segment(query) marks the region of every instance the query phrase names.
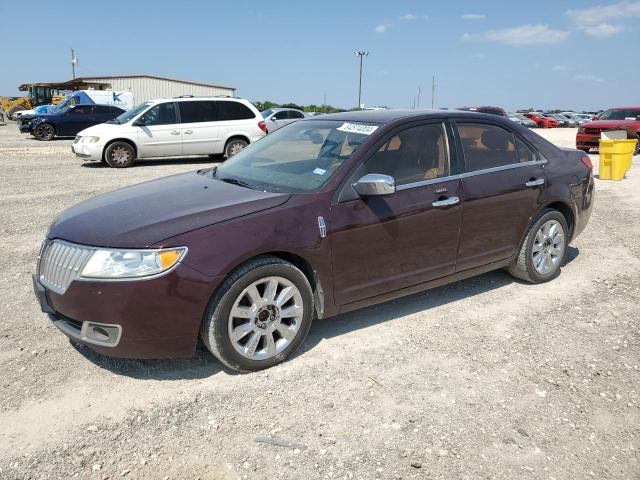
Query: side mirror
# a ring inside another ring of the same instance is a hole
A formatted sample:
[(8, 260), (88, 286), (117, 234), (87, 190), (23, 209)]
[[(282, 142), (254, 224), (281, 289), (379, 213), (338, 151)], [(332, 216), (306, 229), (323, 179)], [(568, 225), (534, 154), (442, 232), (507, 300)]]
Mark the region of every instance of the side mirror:
[(277, 120), (276, 116), (272, 116), (271, 118), (270, 116), (270, 121), (275, 121)]
[(131, 125), (138, 127), (142, 127), (146, 126), (146, 122), (144, 120), (140, 119), (138, 119)]
[(393, 177), (388, 175), (374, 173), (365, 175), (352, 185), (356, 191), (361, 197), (374, 196), (381, 196), (390, 195), (395, 193), (395, 181)]

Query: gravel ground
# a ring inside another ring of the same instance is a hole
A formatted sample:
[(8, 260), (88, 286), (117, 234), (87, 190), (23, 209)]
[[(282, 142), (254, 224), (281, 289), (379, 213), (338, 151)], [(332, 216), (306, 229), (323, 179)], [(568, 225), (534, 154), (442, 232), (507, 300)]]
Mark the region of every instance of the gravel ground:
[[(31, 278), (38, 248), (50, 222), (66, 207), (93, 195), (127, 185), (208, 165), (209, 158), (146, 162), (127, 170), (104, 169), (100, 164), (83, 164), (70, 153), (70, 139), (44, 143), (18, 134), (12, 123), (0, 128), (1, 250), (16, 261), (5, 259), (0, 278), (0, 479), (54, 478), (277, 479), (323, 478), (366, 479), (640, 479), (640, 245), (640, 169), (637, 156), (628, 179), (622, 182), (597, 181), (597, 199), (590, 225), (571, 247), (562, 275), (551, 283), (536, 286), (520, 283), (499, 271), (367, 309), (314, 323), (302, 352), (283, 365), (259, 373), (240, 375), (227, 371), (203, 350), (192, 359), (169, 361), (128, 361), (103, 358), (83, 347), (73, 347), (39, 311), (32, 293)], [(571, 146), (576, 130), (560, 129), (540, 132), (559, 145)]]

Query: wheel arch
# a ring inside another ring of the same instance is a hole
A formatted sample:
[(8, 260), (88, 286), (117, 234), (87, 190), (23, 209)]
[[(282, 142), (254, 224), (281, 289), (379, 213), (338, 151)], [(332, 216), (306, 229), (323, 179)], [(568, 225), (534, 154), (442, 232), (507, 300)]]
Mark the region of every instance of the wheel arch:
[(240, 133), (232, 133), (226, 140), (224, 145), (223, 152), (227, 149), (226, 148), (229, 142), (236, 139), (240, 139), (246, 141), (248, 145), (252, 143), (251, 142), (248, 136), (244, 134)]
[(107, 148), (112, 144), (116, 142), (121, 142), (129, 144), (134, 149), (134, 153), (137, 160), (138, 156), (138, 150), (137, 146), (133, 140), (126, 138), (115, 138), (113, 139), (108, 141), (105, 145), (102, 152), (102, 160), (105, 160), (105, 156)]
[(541, 210), (547, 209), (551, 209), (559, 211), (565, 218), (566, 222), (569, 229), (569, 238), (572, 238), (575, 230), (576, 220), (575, 213), (571, 206), (566, 203), (562, 201), (556, 200), (544, 206)]

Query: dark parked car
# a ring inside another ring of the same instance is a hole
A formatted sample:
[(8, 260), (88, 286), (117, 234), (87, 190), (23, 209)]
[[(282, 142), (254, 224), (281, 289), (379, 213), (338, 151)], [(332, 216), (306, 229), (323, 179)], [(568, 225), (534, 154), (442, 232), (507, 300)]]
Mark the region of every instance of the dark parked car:
[(478, 107), (459, 107), (458, 110), (463, 111), (473, 111), (473, 112), (489, 114), (504, 117), (509, 117), (505, 110), (500, 107), (488, 106), (480, 106)]
[(50, 227), (40, 253), (33, 286), (42, 308), (66, 335), (106, 355), (145, 358), (187, 356), (193, 354), (199, 335), (212, 353), (230, 368), (247, 371), (269, 367), (286, 359), (302, 344), (314, 317), (328, 317), (496, 269), (507, 268), (516, 277), (532, 283), (546, 282), (558, 276), (568, 244), (585, 228), (591, 213), (594, 185), (589, 157), (577, 150), (561, 150), (528, 129), (499, 116), (449, 111), (431, 112), (388, 110), (333, 114), (297, 121), (256, 142), (220, 166), (155, 180), (101, 195), (66, 210)]
[(80, 104), (67, 107), (61, 110), (57, 110), (50, 113), (34, 116), (22, 116), (19, 126), (19, 130), (23, 133), (30, 133), (35, 136), (38, 140), (51, 140), (57, 136), (64, 137), (72, 137), (81, 131), (91, 126), (103, 123), (113, 119), (124, 113), (124, 110), (118, 107), (105, 105), (87, 105)]

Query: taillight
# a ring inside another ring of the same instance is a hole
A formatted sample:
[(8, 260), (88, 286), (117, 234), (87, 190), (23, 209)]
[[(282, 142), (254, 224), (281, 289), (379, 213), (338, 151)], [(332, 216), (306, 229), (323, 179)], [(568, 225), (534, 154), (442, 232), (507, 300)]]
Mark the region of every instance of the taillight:
[(260, 121), (258, 124), (259, 128), (264, 132), (267, 133), (267, 129), (265, 121)]
[(593, 165), (591, 160), (589, 156), (585, 155), (584, 154), (581, 158), (581, 162), (586, 166), (590, 173), (593, 171)]

